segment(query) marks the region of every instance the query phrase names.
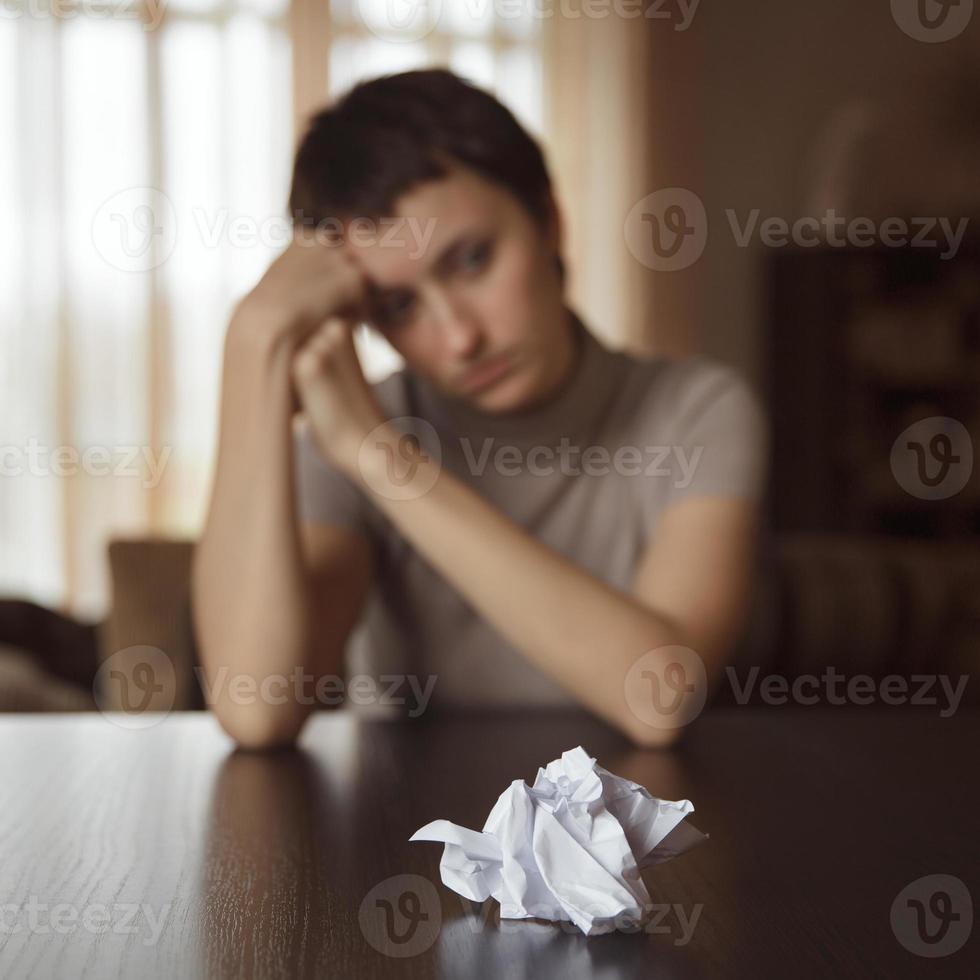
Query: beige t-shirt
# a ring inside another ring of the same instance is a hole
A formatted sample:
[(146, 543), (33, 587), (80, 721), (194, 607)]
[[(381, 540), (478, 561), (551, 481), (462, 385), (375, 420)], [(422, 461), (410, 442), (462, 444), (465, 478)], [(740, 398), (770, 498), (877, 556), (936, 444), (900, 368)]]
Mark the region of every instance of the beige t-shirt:
[[(383, 410), (428, 451), (439, 451), (445, 467), (541, 541), (613, 587), (628, 590), (637, 564), (666, 508), (677, 501), (699, 495), (730, 495), (759, 499), (764, 492), (769, 448), (769, 424), (753, 391), (734, 369), (708, 358), (641, 357), (607, 348), (573, 315), (584, 346), (572, 378), (558, 396), (543, 407), (517, 416), (489, 416), (447, 397), (406, 369), (372, 386)], [(433, 674), (430, 707), (572, 706), (576, 702), (510, 644), (400, 535), (383, 513), (318, 451), (307, 427), (295, 432), (297, 501), (300, 520), (357, 528), (375, 545), (376, 579), (347, 648), (347, 673), (376, 677), (410, 673), (424, 679)], [(596, 650), (597, 671), (604, 652)]]

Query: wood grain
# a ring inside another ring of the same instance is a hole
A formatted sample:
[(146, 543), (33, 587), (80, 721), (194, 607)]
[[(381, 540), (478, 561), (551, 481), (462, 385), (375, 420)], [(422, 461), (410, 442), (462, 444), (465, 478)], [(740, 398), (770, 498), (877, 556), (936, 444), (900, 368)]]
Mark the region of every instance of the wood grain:
[[(144, 731), (123, 730), (99, 714), (0, 718), (0, 974), (5, 978), (109, 978), (656, 977), (972, 977), (978, 974), (979, 929), (958, 953), (933, 960), (915, 956), (900, 945), (890, 925), (890, 906), (904, 886), (925, 874), (952, 873), (980, 900), (976, 748), (980, 740), (980, 713), (961, 711), (949, 720), (915, 710), (740, 708), (708, 713), (674, 752), (640, 751), (588, 716), (571, 713), (425, 717), (414, 722), (357, 720), (340, 711), (314, 717), (297, 751), (238, 753), (207, 713), (176, 713)], [(443, 886), (438, 873), (442, 845), (407, 842), (414, 830), (436, 817), (479, 829), (499, 793), (516, 777), (533, 781), (537, 768), (580, 743), (608, 769), (670, 799), (691, 798), (697, 809), (690, 821), (711, 836), (706, 844), (646, 875), (653, 900), (664, 908), (654, 931), (586, 938), (568, 927), (539, 921), (499, 921), (495, 902), (471, 904)], [(385, 908), (409, 915), (388, 938), (379, 930)], [(407, 882), (416, 899), (399, 906)], [(695, 924), (686, 943), (683, 922)]]

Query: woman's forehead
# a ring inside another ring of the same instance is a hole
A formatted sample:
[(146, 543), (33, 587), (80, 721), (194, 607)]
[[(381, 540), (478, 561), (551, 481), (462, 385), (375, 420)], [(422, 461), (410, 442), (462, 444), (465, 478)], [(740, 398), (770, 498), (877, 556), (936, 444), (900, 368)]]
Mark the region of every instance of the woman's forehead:
[(490, 182), (467, 174), (451, 174), (445, 178), (429, 181), (407, 192), (398, 199), (392, 215), (368, 218), (352, 218), (345, 221), (344, 236), (352, 255), (364, 268), (377, 287), (384, 288), (408, 285), (435, 268), (448, 252), (466, 240), (489, 232), (506, 221), (509, 213), (506, 204), (500, 200), (509, 196)]

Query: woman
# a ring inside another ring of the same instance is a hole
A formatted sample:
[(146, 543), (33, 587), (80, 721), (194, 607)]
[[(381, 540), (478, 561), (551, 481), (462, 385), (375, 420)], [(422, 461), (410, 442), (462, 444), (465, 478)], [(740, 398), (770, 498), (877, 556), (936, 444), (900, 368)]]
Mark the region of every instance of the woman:
[[(730, 368), (706, 359), (638, 358), (604, 348), (565, 302), (561, 219), (540, 149), (498, 101), (446, 71), (429, 69), (364, 82), (314, 118), (296, 154), (291, 197), (294, 240), (233, 314), (226, 337), (219, 454), (210, 511), (194, 564), (193, 596), (208, 698), (226, 731), (243, 746), (268, 747), (293, 742), (310, 710), (348, 684), (349, 701), (406, 704), (411, 715), (436, 706), (583, 705), (644, 747), (669, 744), (698, 710), (729, 653), (746, 611), (766, 446), (765, 422), (748, 387)], [(359, 321), (379, 331), (404, 358), (406, 368), (372, 387), (364, 380), (350, 333)]]

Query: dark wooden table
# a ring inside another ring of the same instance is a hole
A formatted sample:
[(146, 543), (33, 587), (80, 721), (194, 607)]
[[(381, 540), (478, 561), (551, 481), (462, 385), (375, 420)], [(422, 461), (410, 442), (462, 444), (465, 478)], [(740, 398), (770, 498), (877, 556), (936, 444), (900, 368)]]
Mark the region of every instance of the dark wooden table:
[[(413, 722), (354, 721), (345, 713), (324, 713), (304, 732), (301, 750), (265, 754), (237, 752), (207, 714), (175, 714), (145, 731), (123, 730), (99, 715), (8, 716), (0, 721), (0, 977), (9, 978), (510, 977), (778, 978), (973, 977), (980, 975), (980, 929), (956, 952), (928, 959), (910, 952), (910, 897), (928, 909), (935, 875), (951, 875), (980, 901), (980, 798), (976, 779), (980, 715), (963, 711), (951, 718), (904, 710), (741, 708), (705, 714), (675, 752), (639, 751), (601, 724), (576, 714), (426, 718)], [(470, 903), (443, 886), (437, 869), (443, 845), (407, 842), (418, 826), (439, 817), (479, 830), (496, 797), (514, 777), (533, 781), (537, 768), (579, 743), (613, 773), (636, 780), (660, 797), (694, 801), (693, 824), (711, 835), (707, 843), (646, 875), (658, 917), (648, 930), (586, 938), (567, 925), (498, 919), (496, 902)], [(961, 894), (950, 895), (955, 920), (932, 952), (967, 922)], [(384, 909), (390, 910), (391, 934), (384, 936)]]

